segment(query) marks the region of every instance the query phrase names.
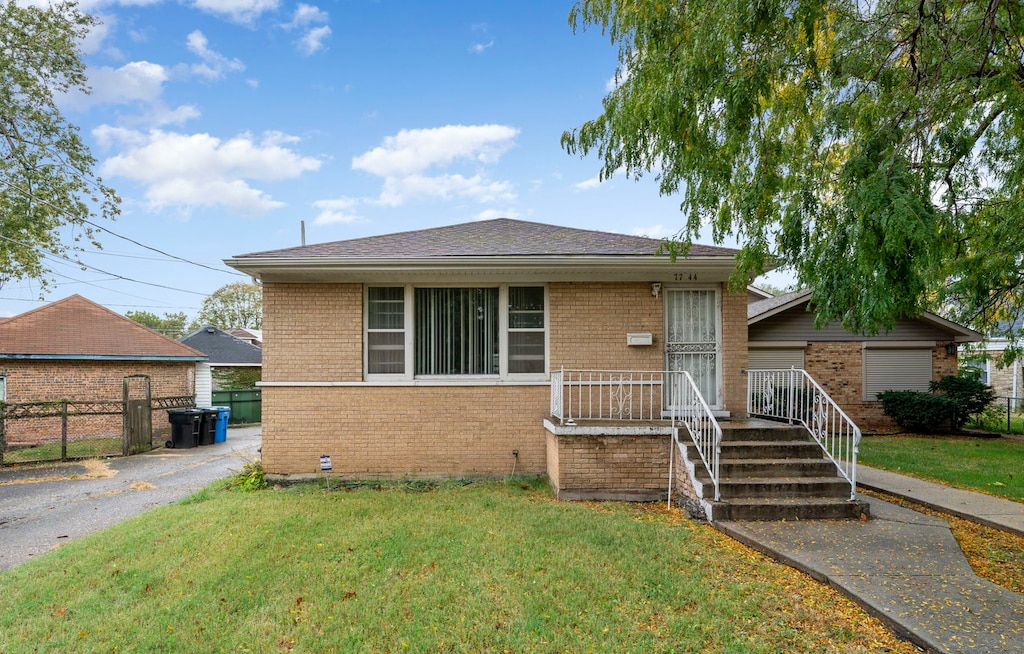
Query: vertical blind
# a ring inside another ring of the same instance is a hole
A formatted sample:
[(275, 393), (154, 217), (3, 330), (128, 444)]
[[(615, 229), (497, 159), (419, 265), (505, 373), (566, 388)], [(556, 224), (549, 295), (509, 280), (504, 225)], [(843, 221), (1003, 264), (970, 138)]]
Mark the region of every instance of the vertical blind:
[(415, 375), (497, 375), (499, 370), (498, 288), (416, 288), (414, 297)]

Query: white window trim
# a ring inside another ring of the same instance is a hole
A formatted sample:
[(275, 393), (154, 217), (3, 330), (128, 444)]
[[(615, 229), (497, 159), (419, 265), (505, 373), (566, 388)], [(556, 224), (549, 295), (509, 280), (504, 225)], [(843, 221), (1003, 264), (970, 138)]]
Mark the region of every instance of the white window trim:
[[(363, 337), (363, 378), (365, 382), (382, 383), (393, 382), (404, 386), (412, 382), (447, 385), (512, 382), (541, 382), (549, 380), (550, 350), (550, 309), (548, 284), (524, 283), (476, 284), (471, 283), (457, 284), (363, 284), (363, 297), (362, 331)], [(414, 297), (416, 288), (498, 288), (499, 370), (498, 375), (414, 375), (415, 362), (414, 355), (415, 342), (414, 325)], [(404, 287), (404, 374), (368, 374), (368, 323), (369, 291), (370, 287)], [(508, 373), (508, 335), (509, 287), (542, 287), (544, 294), (544, 373)]]

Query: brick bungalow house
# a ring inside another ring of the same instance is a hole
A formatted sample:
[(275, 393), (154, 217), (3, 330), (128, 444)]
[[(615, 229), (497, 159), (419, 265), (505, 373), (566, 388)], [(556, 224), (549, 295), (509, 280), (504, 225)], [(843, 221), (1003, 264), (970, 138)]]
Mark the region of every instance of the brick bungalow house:
[[(4, 320), (0, 324), (0, 400), (12, 403), (41, 402), (68, 399), (82, 401), (121, 401), (123, 378), (132, 375), (149, 376), (152, 397), (175, 397), (193, 395), (196, 362), (205, 359), (205, 355), (128, 319), (79, 295), (72, 296)], [(12, 423), (7, 434), (8, 443), (15, 443), (38, 436), (31, 434), (18, 435), (17, 424)], [(154, 431), (165, 429), (166, 421), (153, 418)]]
[(797, 368), (806, 370), (860, 427), (877, 428), (892, 427), (891, 421), (883, 415), (876, 393), (886, 390), (907, 390), (928, 391), (930, 381), (958, 373), (957, 349), (960, 344), (982, 341), (982, 334), (928, 312), (914, 319), (899, 319), (890, 332), (869, 337), (854, 334), (837, 324), (830, 324), (819, 330), (814, 327), (814, 314), (807, 309), (811, 291), (807, 290), (753, 301), (748, 305), (748, 330), (749, 364), (750, 369)]
[[(735, 267), (735, 250), (697, 245), (675, 261), (657, 253), (659, 240), (506, 219), (500, 219), (242, 255), (225, 261), (263, 284), (263, 465), (271, 475), (309, 475), (321, 471), (321, 455), (329, 455), (333, 473), (357, 477), (503, 476), (511, 472), (549, 474), (558, 485), (558, 453), (573, 448), (571, 432), (550, 423), (553, 376), (590, 374), (589, 390), (607, 390), (612, 382), (604, 371), (689, 370), (716, 416), (744, 417), (746, 409), (746, 291), (731, 292), (725, 283)], [(662, 430), (655, 444), (629, 445), (649, 449), (642, 465), (657, 471), (658, 485), (663, 485), (669, 447)], [(660, 377), (647, 388), (647, 410), (662, 418)], [(607, 427), (601, 456), (615, 457), (615, 427)]]

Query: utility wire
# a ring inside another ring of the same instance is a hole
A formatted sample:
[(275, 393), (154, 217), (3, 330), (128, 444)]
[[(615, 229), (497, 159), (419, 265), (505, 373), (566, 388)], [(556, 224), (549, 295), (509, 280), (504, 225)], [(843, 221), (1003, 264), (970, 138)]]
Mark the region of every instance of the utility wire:
[(6, 240), (21, 246), (39, 250), (45, 257), (52, 259), (60, 259), (75, 265), (101, 273), (122, 280), (134, 283), (180, 292), (206, 297), (208, 294), (173, 287), (160, 284), (133, 279), (95, 267), (59, 254), (47, 251), (40, 247), (15, 240), (5, 236), (0, 235), (0, 239)]
[(86, 219), (72, 219), (67, 213), (44, 198), (37, 197), (26, 189), (7, 180), (0, 179), (2, 183), (36, 202), (46, 205), (60, 213), (68, 220), (80, 221), (102, 231), (146, 249), (157, 253), (169, 258), (217, 272), (230, 274), (241, 277), (248, 277), (250, 276), (237, 271), (221, 268), (217, 268), (181, 257), (144, 244), (129, 237), (117, 233), (105, 227)]

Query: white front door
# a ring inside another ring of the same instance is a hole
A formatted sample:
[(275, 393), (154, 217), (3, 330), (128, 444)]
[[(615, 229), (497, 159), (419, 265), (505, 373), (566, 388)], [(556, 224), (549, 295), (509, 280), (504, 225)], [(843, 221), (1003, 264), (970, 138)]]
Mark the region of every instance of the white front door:
[[(720, 297), (717, 289), (666, 289), (665, 294), (666, 323), (665, 328), (666, 371), (688, 371), (708, 405), (713, 409), (721, 409), (721, 375), (720, 366), (721, 356)], [(679, 396), (673, 390), (673, 378), (670, 374), (665, 386), (667, 394), (665, 404), (666, 408), (672, 408), (671, 398)]]

